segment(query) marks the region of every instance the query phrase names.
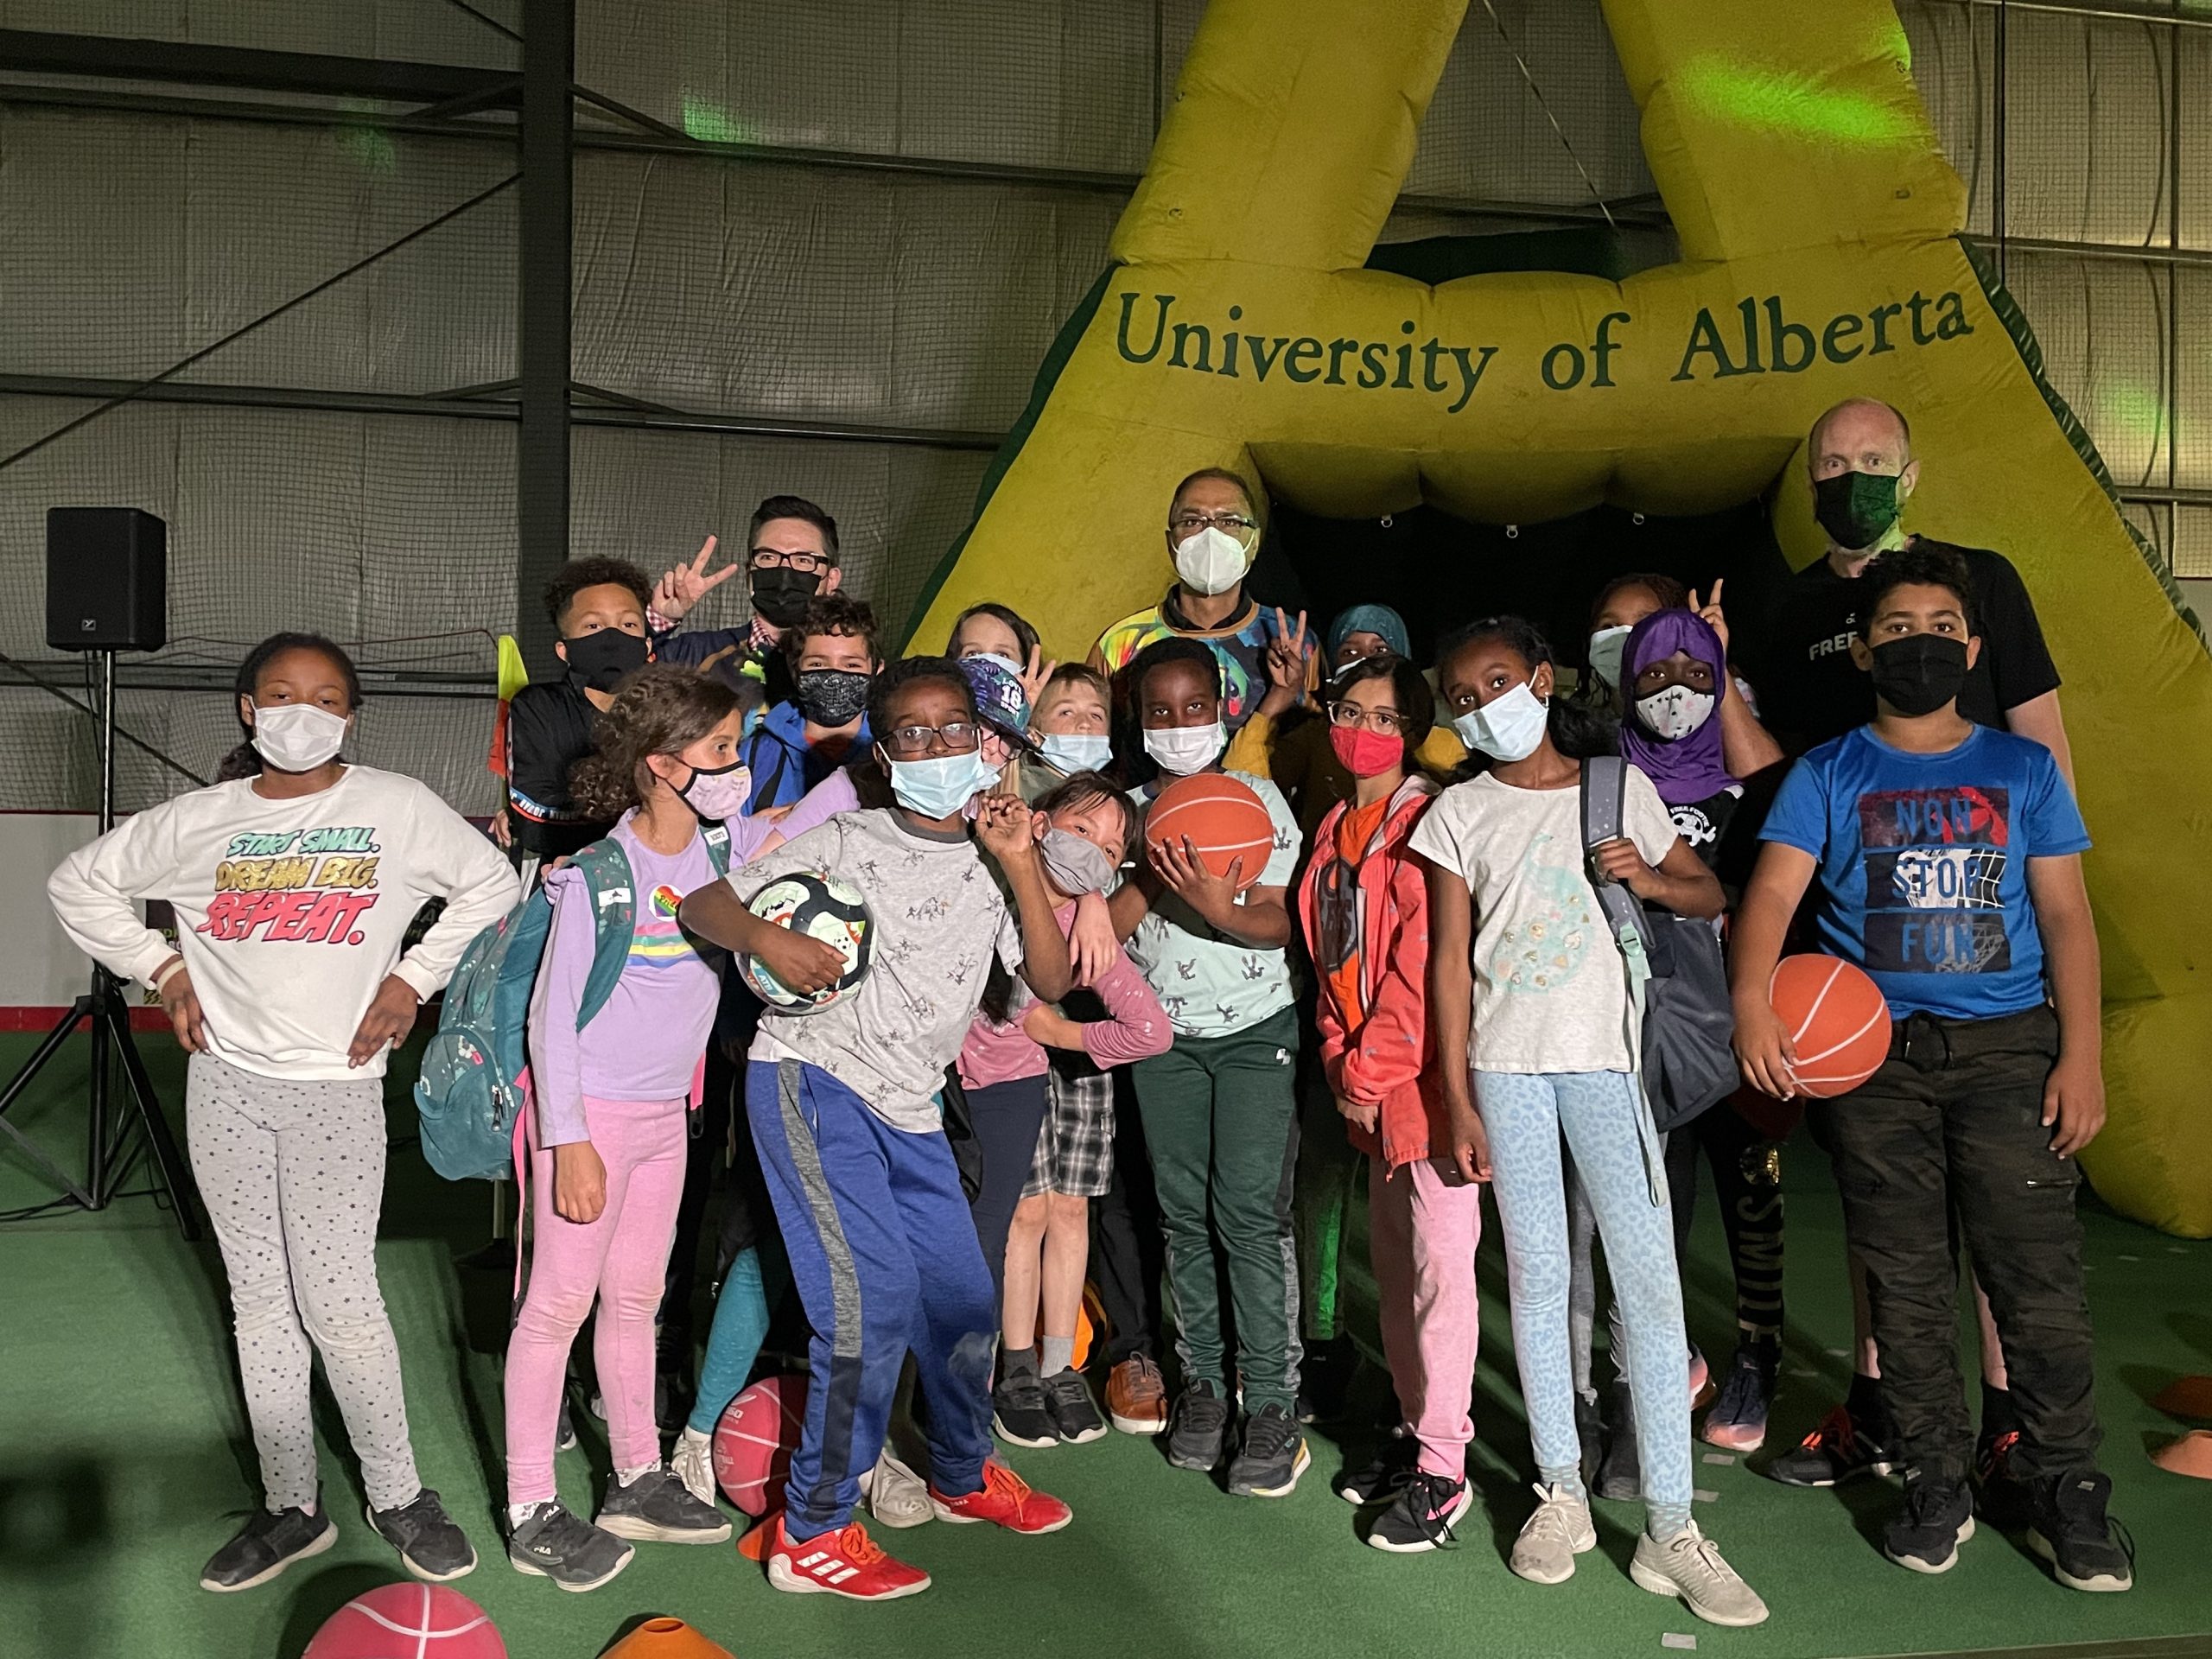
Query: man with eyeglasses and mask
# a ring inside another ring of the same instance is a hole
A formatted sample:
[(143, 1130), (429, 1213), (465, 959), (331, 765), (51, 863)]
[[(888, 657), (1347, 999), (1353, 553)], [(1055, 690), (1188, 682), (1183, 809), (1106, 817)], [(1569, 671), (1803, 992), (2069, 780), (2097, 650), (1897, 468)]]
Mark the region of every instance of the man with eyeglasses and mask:
[[(750, 522), (747, 559), (711, 572), (707, 569), (717, 545), (711, 536), (693, 561), (671, 568), (654, 587), (651, 610), (658, 659), (704, 667), (727, 680), (734, 675), (753, 683), (755, 697), (771, 706), (791, 700), (796, 688), (782, 643), (785, 631), (802, 620), (812, 600), (838, 591), (842, 582), (836, 521), (819, 505), (797, 495), (772, 495), (758, 505)], [(672, 632), (708, 593), (743, 569), (747, 574), (753, 617), (739, 627), (676, 633)]]
[[(1248, 592), (1246, 578), (1261, 539), (1253, 490), (1238, 474), (1209, 467), (1184, 478), (1172, 497), (1166, 533), (1167, 548), (1177, 577), (1158, 604), (1124, 618), (1103, 631), (1090, 658), (1090, 666), (1115, 678), (1118, 702), (1128, 703), (1124, 671), (1141, 651), (1158, 639), (1179, 637), (1198, 640), (1212, 648), (1223, 668), (1222, 720), (1232, 735), (1255, 711), (1268, 686), (1266, 657), (1282, 629), (1279, 612), (1256, 603)], [(1314, 658), (1306, 653), (1308, 684), (1313, 683)]]

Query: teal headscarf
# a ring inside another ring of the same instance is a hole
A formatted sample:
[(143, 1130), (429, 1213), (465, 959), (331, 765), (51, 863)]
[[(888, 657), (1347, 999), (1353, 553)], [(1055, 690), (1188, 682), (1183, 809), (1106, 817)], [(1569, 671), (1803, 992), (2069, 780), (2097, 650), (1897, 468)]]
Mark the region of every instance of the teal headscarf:
[(1345, 609), (1332, 623), (1327, 639), (1328, 660), (1332, 668), (1345, 639), (1354, 632), (1370, 632), (1380, 636), (1398, 657), (1410, 657), (1409, 636), (1404, 620), (1391, 607), (1376, 604), (1360, 604)]

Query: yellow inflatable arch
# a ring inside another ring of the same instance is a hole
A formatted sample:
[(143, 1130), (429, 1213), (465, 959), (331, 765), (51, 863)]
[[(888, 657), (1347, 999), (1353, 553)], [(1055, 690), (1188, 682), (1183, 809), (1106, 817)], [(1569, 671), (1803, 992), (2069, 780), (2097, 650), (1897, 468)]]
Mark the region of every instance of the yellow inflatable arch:
[[(1040, 375), (1035, 397), (916, 620), (915, 638), (941, 639), (959, 608), (990, 597), (1039, 619), (1064, 655), (1080, 655), (1104, 624), (1158, 597), (1163, 494), (1174, 479), (1206, 464), (1258, 473), (1275, 496), (1320, 515), (1375, 517), (1426, 502), (1473, 520), (1536, 523), (1605, 503), (1660, 514), (1701, 514), (1755, 499), (1780, 476), (1775, 530), (1796, 563), (1819, 553), (1799, 449), (1814, 416), (1848, 395), (1879, 397), (1908, 410), (1926, 467), (1910, 522), (2012, 556), (2036, 599), (2062, 672), (2083, 804), (2099, 845), (2088, 863), (2105, 958), (2110, 1125), (2083, 1160), (2101, 1195), (2128, 1214), (2182, 1234), (2212, 1236), (2212, 974), (2205, 973), (2212, 851), (2212, 658), (2118, 510), (2098, 457), (2041, 376), (2038, 350), (2010, 298), (1958, 238), (1965, 201), (1910, 79), (1906, 36), (1883, 0), (1605, 0), (1605, 13), (1642, 117), (1643, 147), (1678, 233), (1683, 261), (1618, 282), (1566, 274), (1500, 273), (1428, 285), (1363, 268), (1413, 159), (1419, 125), (1462, 18), (1465, 0), (1212, 0), (1143, 181), (1115, 232), (1113, 265)], [(1039, 523), (1062, 527), (1057, 558), (1036, 557)]]

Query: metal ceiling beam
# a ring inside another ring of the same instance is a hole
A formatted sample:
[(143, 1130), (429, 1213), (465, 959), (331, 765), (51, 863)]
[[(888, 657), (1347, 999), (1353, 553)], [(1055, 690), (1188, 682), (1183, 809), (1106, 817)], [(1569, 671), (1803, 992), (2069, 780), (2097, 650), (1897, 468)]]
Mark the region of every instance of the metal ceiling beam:
[(525, 662), (534, 676), (554, 669), (556, 631), (534, 599), (569, 557), (570, 488), (572, 200), (575, 0), (524, 0), (520, 152), (522, 184), (517, 230), (518, 433), (516, 473), (518, 632)]
[(28, 73), (142, 79), (171, 84), (230, 86), (340, 97), (373, 97), (435, 104), (480, 95), (514, 78), (512, 69), (495, 69), (193, 43), (0, 29), (0, 68)]

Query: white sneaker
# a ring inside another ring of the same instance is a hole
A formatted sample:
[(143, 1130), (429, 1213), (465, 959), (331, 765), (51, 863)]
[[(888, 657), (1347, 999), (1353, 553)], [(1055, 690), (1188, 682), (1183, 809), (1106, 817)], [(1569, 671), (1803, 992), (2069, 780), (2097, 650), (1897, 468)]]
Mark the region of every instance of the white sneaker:
[(882, 1526), (895, 1529), (907, 1529), (918, 1526), (935, 1518), (925, 1484), (918, 1474), (893, 1454), (887, 1446), (874, 1467), (861, 1478), (861, 1491), (872, 1516)]
[(1564, 1582), (1575, 1570), (1574, 1556), (1595, 1548), (1597, 1539), (1587, 1500), (1571, 1496), (1557, 1484), (1533, 1487), (1541, 1502), (1520, 1531), (1510, 1556), (1510, 1569), (1526, 1580), (1548, 1585)]
[(681, 1433), (671, 1456), (671, 1468), (688, 1491), (704, 1503), (715, 1503), (718, 1495), (718, 1484), (715, 1471), (712, 1436), (687, 1427)]
[(1637, 1585), (1656, 1594), (1680, 1598), (1694, 1615), (1708, 1622), (1725, 1626), (1741, 1627), (1760, 1624), (1770, 1616), (1767, 1605), (1725, 1561), (1719, 1551), (1694, 1522), (1663, 1542), (1639, 1535), (1630, 1572)]

